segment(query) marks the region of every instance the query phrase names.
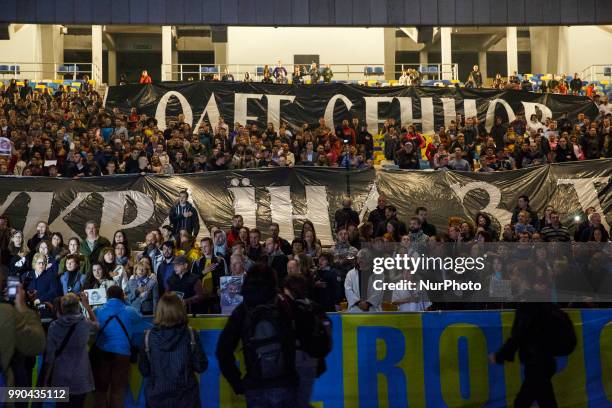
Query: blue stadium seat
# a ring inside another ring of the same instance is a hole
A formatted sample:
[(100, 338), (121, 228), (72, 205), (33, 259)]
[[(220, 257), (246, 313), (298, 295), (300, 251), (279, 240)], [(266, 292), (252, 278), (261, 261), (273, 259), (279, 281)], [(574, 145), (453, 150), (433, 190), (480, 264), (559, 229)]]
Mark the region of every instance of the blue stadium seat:
[(365, 67), (364, 71), (364, 75), (367, 76), (372, 75), (374, 71), (373, 67), (368, 66), (366, 67)]
[(15, 73), (19, 74), (20, 72), (20, 66), (18, 65), (13, 65), (9, 67), (10, 73)]
[(209, 67), (209, 73), (211, 73), (215, 74), (219, 73), (218, 68), (215, 66), (211, 67)]
[(264, 67), (258, 67), (257, 66), (256, 71), (257, 76), (263, 76), (264, 71)]
[(9, 67), (8, 65), (0, 65), (0, 72), (1, 74), (8, 73), (10, 72)]
[(384, 70), (383, 67), (374, 67), (374, 74), (377, 75), (382, 75), (384, 74)]
[(612, 67), (611, 67), (607, 66), (609, 67), (604, 67), (604, 76), (612, 76)]
[(430, 66), (429, 66), (427, 71), (428, 73), (432, 73), (437, 74), (438, 72), (438, 67), (434, 65)]

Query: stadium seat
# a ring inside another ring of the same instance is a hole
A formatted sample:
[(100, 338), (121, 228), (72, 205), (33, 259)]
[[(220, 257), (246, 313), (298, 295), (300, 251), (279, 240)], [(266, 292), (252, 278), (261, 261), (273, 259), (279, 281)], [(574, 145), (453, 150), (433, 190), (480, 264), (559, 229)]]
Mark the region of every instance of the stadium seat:
[(257, 76), (263, 76), (264, 71), (264, 67), (258, 67), (257, 66), (256, 71)]
[(384, 70), (383, 67), (374, 67), (374, 75), (382, 75), (384, 74)]
[(9, 67), (9, 69), (10, 73), (14, 73), (19, 74), (20, 72), (20, 66), (18, 65), (13, 65)]
[(603, 73), (604, 71), (604, 76), (608, 76), (608, 77), (612, 76), (612, 67), (611, 67), (607, 66), (609, 67), (604, 67)]
[(9, 66), (7, 65), (0, 65), (0, 74), (10, 73)]
[(429, 66), (427, 71), (428, 73), (437, 74), (438, 72), (438, 67), (434, 65), (430, 66)]
[(374, 71), (373, 68), (374, 67), (370, 67), (368, 66), (364, 68), (364, 74), (365, 76), (369, 76), (373, 74)]

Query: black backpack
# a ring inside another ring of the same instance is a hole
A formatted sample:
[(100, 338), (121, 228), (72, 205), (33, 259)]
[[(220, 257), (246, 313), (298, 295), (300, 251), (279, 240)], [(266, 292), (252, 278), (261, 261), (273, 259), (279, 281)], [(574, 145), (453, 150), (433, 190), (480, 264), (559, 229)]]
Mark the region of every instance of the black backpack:
[(575, 350), (577, 343), (577, 339), (573, 324), (567, 313), (559, 308), (555, 307), (552, 310), (549, 323), (549, 338), (553, 355), (558, 357), (567, 356)]
[(295, 302), (295, 328), (297, 340), (299, 341), (300, 348), (314, 358), (324, 358), (331, 352), (332, 346), (332, 322), (324, 311), (320, 305), (307, 299), (297, 299)]
[(247, 374), (251, 378), (259, 380), (271, 380), (288, 377), (295, 374), (295, 339), (290, 326), (290, 321), (282, 312), (277, 304), (271, 303), (256, 306), (252, 308), (247, 308), (244, 323), (244, 329), (242, 337), (243, 349)]

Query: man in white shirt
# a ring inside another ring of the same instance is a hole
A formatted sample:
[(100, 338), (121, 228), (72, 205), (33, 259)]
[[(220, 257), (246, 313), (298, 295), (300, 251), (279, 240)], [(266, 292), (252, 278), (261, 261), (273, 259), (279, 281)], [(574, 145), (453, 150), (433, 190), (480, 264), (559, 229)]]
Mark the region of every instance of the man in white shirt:
[(347, 301), (348, 312), (354, 313), (369, 312), (378, 312), (382, 310), (381, 305), (384, 293), (382, 289), (377, 291), (374, 287), (374, 280), (384, 280), (384, 274), (373, 274), (373, 258), (371, 252), (366, 249), (362, 249), (357, 254), (357, 266), (349, 271), (345, 280), (345, 294)]

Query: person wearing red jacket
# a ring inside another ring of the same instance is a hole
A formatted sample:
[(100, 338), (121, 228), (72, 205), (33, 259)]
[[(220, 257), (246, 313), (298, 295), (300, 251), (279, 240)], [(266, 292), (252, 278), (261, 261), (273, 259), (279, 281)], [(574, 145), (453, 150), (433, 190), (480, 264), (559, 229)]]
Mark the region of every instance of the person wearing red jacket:
[(341, 136), (343, 140), (345, 143), (349, 143), (351, 146), (355, 146), (356, 142), (356, 135), (355, 130), (351, 127), (349, 125), (349, 121), (347, 120), (343, 120), (342, 123), (342, 127)]
[(148, 74), (147, 70), (143, 70), (139, 81), (140, 84), (150, 84), (152, 83), (152, 79)]
[(404, 141), (410, 141), (416, 148), (418, 157), (421, 158), (421, 149), (426, 148), (426, 142), (423, 136), (419, 133), (418, 133), (413, 125), (409, 125), (407, 128), (407, 133), (403, 136)]

